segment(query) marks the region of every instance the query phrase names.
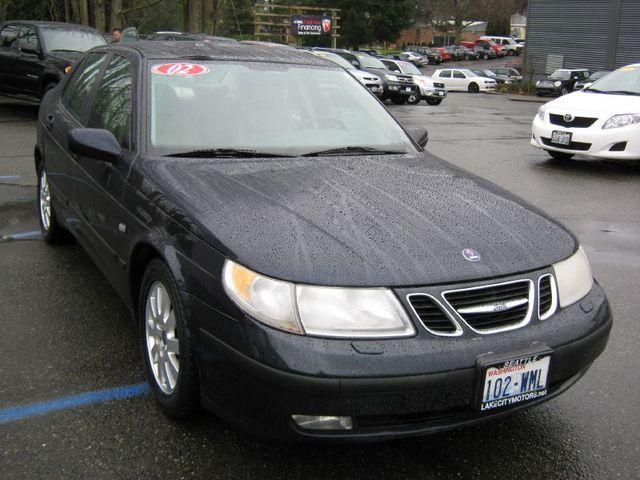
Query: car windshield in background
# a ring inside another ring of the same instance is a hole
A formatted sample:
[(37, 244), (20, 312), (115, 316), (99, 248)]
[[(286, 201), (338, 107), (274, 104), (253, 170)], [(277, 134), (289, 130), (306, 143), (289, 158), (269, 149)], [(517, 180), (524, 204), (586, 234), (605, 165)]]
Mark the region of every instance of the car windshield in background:
[(246, 156), (274, 155), (292, 156), (307, 155), (330, 150), (350, 149), (355, 153), (373, 149), (385, 152), (416, 153), (416, 149), (404, 131), (381, 104), (349, 74), (342, 69), (279, 64), (203, 62), (196, 66), (198, 74), (167, 74), (170, 64), (152, 66), (150, 86), (149, 151), (155, 155), (171, 155), (190, 152), (220, 150), (241, 150), (254, 154)]
[(599, 92), (627, 94), (640, 95), (640, 66), (627, 66), (619, 69), (606, 75), (586, 90)]
[(329, 52), (317, 51), (313, 53), (320, 57), (331, 61), (348, 70), (353, 70), (356, 68), (351, 63), (344, 58), (336, 54)]
[(549, 79), (558, 80), (569, 80), (572, 74), (568, 71), (554, 71), (549, 77)]
[(98, 46), (106, 44), (106, 40), (100, 35), (89, 30), (77, 29), (43, 28), (41, 31), (45, 49), (48, 51), (63, 51), (84, 52)]
[(409, 62), (401, 61), (397, 62), (399, 63), (402, 69), (403, 73), (409, 74), (412, 75), (423, 75), (423, 73), (413, 64)]
[(363, 68), (370, 68), (388, 70), (385, 66), (381, 61), (374, 57), (367, 54), (357, 54), (356, 56), (358, 60)]

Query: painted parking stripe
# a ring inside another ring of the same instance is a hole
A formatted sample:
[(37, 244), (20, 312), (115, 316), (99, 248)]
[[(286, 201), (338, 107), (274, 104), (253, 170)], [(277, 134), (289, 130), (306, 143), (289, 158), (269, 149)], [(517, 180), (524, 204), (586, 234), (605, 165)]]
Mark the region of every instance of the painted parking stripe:
[(40, 230), (35, 231), (23, 232), (1, 236), (0, 240), (10, 241), (8, 240), (31, 240), (43, 238)]
[(110, 389), (94, 391), (80, 394), (22, 406), (8, 408), (0, 410), (0, 425), (45, 414), (56, 411), (75, 408), (86, 405), (102, 403), (114, 400), (126, 399), (148, 394), (150, 390), (148, 383), (142, 383)]
[(11, 181), (19, 179), (21, 177), (18, 175), (6, 175), (4, 176), (0, 176), (0, 181)]

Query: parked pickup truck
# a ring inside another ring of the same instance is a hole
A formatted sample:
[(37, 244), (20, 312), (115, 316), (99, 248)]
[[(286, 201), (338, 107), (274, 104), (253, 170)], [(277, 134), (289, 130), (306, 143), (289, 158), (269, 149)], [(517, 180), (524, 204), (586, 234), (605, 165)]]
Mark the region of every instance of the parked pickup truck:
[(503, 46), (509, 56), (519, 55), (523, 52), (524, 46), (516, 42), (512, 37), (498, 36), (483, 36), (480, 40), (491, 41), (500, 46)]
[(0, 94), (24, 96), (39, 100), (60, 82), (68, 68), (88, 50), (94, 47), (106, 44), (105, 40), (96, 29), (80, 25), (51, 22), (27, 21), (11, 21), (0, 26)]

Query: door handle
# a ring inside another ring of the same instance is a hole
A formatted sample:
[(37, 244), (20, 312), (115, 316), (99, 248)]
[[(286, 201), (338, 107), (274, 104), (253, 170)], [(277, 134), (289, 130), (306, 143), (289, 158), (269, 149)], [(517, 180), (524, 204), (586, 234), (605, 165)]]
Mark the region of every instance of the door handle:
[(45, 121), (45, 125), (48, 130), (52, 130), (51, 129), (53, 125), (54, 121), (55, 118), (53, 114), (48, 114), (46, 117)]

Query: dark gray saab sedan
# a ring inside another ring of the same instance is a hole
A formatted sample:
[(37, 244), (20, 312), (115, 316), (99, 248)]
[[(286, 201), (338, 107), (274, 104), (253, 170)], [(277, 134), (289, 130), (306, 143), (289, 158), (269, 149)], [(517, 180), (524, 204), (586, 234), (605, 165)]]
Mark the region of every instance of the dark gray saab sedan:
[(488, 182), (425, 153), (426, 131), (405, 131), (369, 91), (339, 66), (305, 52), (243, 44), (141, 42), (100, 47), (88, 52), (65, 80), (45, 97), (40, 110), (35, 163), (39, 178), (40, 223), (45, 239), (51, 244), (74, 236), (101, 269), (136, 317), (146, 371), (154, 396), (167, 414), (180, 418), (196, 412), (201, 404), (237, 425), (260, 434), (284, 439), (371, 440), (424, 434), (488, 419), (547, 400), (565, 391), (583, 375), (605, 347), (613, 320), (603, 290), (594, 282), (584, 253), (573, 234), (538, 210)]

